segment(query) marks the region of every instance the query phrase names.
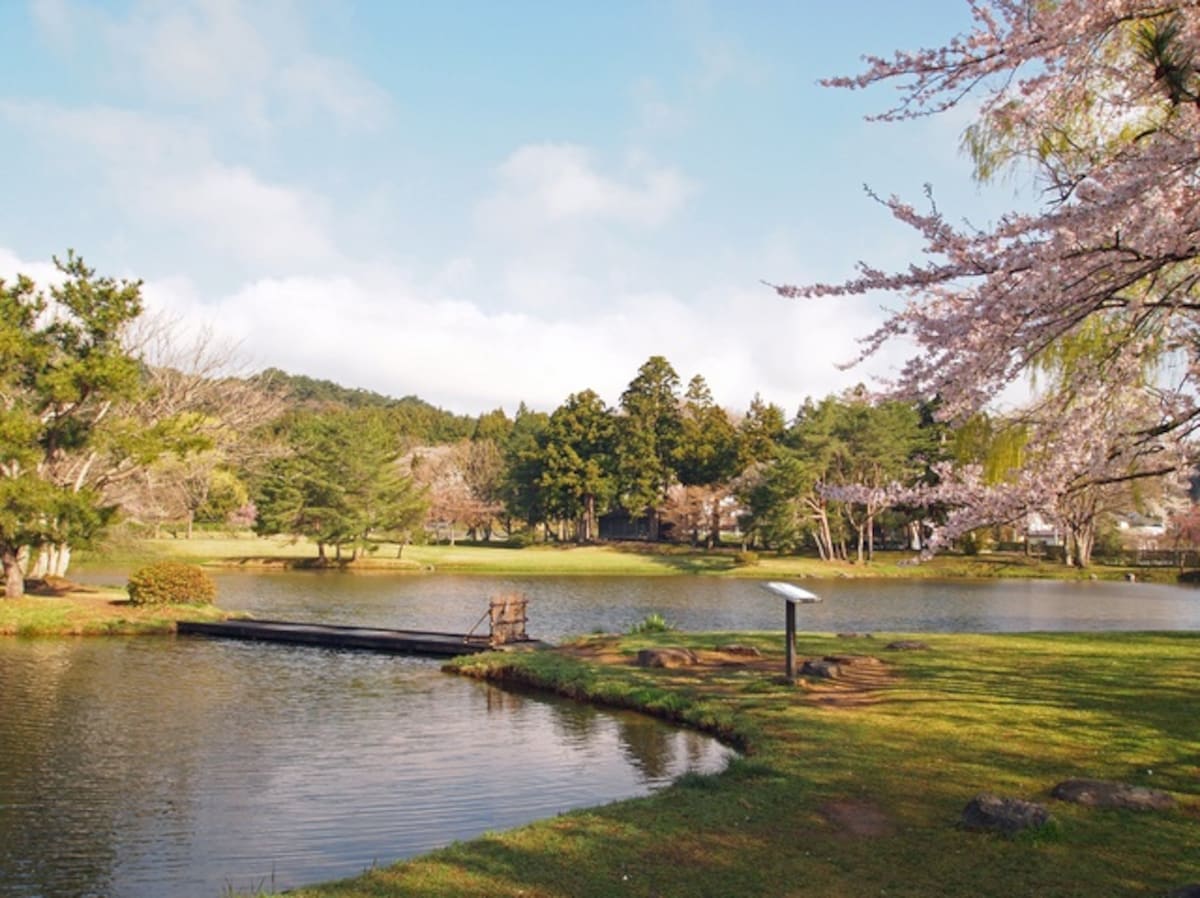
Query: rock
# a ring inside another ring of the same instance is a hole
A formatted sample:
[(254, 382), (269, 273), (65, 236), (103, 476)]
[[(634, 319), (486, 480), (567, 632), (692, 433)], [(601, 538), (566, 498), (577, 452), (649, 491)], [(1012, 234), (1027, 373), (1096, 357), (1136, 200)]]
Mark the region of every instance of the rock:
[(815, 660), (811, 659), (805, 661), (800, 671), (801, 675), (818, 677), (828, 679), (838, 679), (841, 675), (841, 670), (838, 664), (827, 660)]
[(990, 793), (980, 793), (967, 804), (962, 813), (961, 827), (973, 831), (991, 831), (1011, 835), (1031, 827), (1041, 827), (1050, 822), (1051, 817), (1045, 806), (1022, 799), (998, 796)]
[(726, 654), (744, 657), (757, 658), (762, 658), (762, 653), (757, 647), (738, 644), (717, 645), (716, 651)]
[(676, 668), (690, 666), (698, 663), (698, 659), (694, 652), (689, 649), (676, 647), (663, 647), (639, 650), (637, 657), (637, 666), (651, 668)]
[(1124, 579), (1128, 582), (1136, 582), (1136, 576), (1133, 572), (1128, 572), (1124, 575)]
[(881, 663), (879, 659), (868, 655), (846, 654), (826, 655), (823, 660), (842, 666), (869, 666), (878, 665)]
[(926, 643), (914, 640), (900, 640), (889, 643), (885, 648), (889, 650), (904, 651), (930, 650), (930, 646)]
[(1060, 783), (1053, 788), (1052, 795), (1056, 798), (1090, 807), (1119, 808), (1144, 811), (1155, 811), (1168, 810), (1176, 805), (1176, 799), (1167, 792), (1118, 782), (1084, 779), (1072, 779)]
[(862, 633), (855, 631), (836, 633), (837, 638), (842, 639), (855, 639), (859, 638), (874, 639), (873, 634), (869, 633)]

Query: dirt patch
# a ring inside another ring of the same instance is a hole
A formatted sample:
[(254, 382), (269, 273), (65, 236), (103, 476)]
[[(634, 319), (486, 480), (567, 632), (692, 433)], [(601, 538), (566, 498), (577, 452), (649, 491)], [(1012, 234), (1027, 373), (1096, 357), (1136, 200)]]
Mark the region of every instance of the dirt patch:
[(818, 809), (821, 816), (847, 836), (859, 838), (875, 838), (891, 835), (894, 831), (894, 824), (883, 809), (871, 802), (862, 800), (835, 800), (824, 804)]
[[(888, 687), (899, 681), (890, 665), (869, 656), (842, 656), (840, 678), (833, 680), (802, 678), (797, 680), (798, 695), (818, 706), (834, 709), (848, 709), (861, 708), (878, 702)], [(701, 679), (712, 678), (738, 670), (760, 673), (764, 679), (779, 679), (783, 666), (782, 656), (751, 658), (738, 652), (692, 649), (697, 663), (670, 670), (672, 678)], [(596, 664), (633, 666), (637, 663), (635, 654), (628, 654), (618, 649), (620, 637), (604, 636), (590, 638), (555, 649), (560, 653)], [(721, 686), (713, 681), (712, 687), (719, 690)], [(669, 638), (664, 640), (664, 646), (669, 644)]]

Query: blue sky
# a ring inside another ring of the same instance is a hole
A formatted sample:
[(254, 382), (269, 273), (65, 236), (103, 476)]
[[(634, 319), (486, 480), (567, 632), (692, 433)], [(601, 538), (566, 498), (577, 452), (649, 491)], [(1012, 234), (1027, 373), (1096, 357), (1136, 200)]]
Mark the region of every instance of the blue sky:
[(894, 93), (829, 91), (817, 79), (857, 71), (861, 55), (940, 43), (969, 24), (963, 0), (808, 2), (314, 2), (275, 0), (185, 0), (158, 2), (0, 2), (0, 122), (4, 201), (0, 206), (0, 273), (44, 276), (50, 256), (72, 246), (102, 273), (143, 278), (148, 306), (177, 318), (180, 331), (205, 326), (238, 345), (251, 367), (273, 366), (396, 395), (414, 394), (463, 413), (527, 403), (550, 411), (569, 393), (592, 386), (613, 403), (648, 355), (664, 354), (684, 378), (703, 373), (720, 403), (743, 411), (756, 391), (793, 412), (799, 402), (888, 372), (905, 347), (849, 372), (838, 370), (894, 297), (786, 303), (759, 283), (843, 279), (861, 258), (886, 267), (919, 258), (920, 244), (862, 192), (862, 184), (917, 200), (930, 181), (944, 210), (985, 224), (1013, 200), (1002, 188), (979, 189), (957, 147), (966, 113), (901, 125), (867, 124), (863, 114), (884, 109)]

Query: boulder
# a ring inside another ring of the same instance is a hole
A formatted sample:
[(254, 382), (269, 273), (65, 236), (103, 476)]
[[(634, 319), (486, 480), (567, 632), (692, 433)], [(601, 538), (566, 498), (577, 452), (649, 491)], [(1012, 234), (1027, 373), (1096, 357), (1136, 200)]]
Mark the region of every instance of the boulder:
[(1012, 835), (1029, 828), (1041, 827), (1050, 822), (1051, 816), (1045, 807), (1037, 803), (1017, 798), (1003, 797), (988, 793), (980, 793), (967, 804), (962, 813), (961, 827), (973, 831), (989, 831)]
[(828, 679), (838, 679), (841, 675), (841, 670), (838, 664), (827, 660), (808, 659), (810, 660), (805, 660), (800, 671), (802, 676), (810, 676)]
[(637, 666), (651, 668), (676, 668), (690, 666), (699, 662), (695, 653), (689, 649), (678, 647), (658, 647), (639, 650), (637, 657)]
[(885, 649), (896, 651), (908, 651), (929, 650), (930, 646), (925, 642), (914, 640), (900, 640), (889, 643)]
[(1072, 779), (1059, 783), (1052, 791), (1052, 795), (1058, 799), (1091, 807), (1110, 808), (1120, 808), (1143, 811), (1161, 811), (1173, 808), (1177, 801), (1168, 792), (1117, 782), (1088, 779)]

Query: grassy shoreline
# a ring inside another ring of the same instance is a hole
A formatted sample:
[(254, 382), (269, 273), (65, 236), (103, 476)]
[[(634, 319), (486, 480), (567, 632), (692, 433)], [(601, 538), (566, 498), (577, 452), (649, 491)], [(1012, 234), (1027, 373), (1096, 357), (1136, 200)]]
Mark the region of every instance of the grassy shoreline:
[(212, 606), (182, 605), (133, 605), (124, 591), (110, 587), (82, 587), (74, 584), (70, 589), (54, 595), (30, 595), (17, 599), (0, 598), (0, 636), (21, 637), (110, 636), (167, 634), (176, 632), (176, 623), (181, 620), (211, 621), (227, 618), (229, 613)]
[[(398, 545), (383, 545), (378, 551), (339, 568), (353, 573), (439, 573), (526, 576), (651, 576), (700, 575), (733, 578), (766, 579), (898, 578), (909, 579), (983, 578), (1032, 578), (1078, 580), (1122, 580), (1130, 576), (1142, 581), (1177, 583), (1180, 572), (1173, 568), (1138, 568), (1098, 565), (1082, 571), (1057, 563), (1026, 557), (1018, 553), (997, 553), (972, 556), (944, 555), (922, 564), (914, 564), (911, 552), (878, 553), (877, 560), (869, 564), (825, 562), (815, 558), (762, 554), (754, 564), (738, 564), (734, 550), (707, 551), (672, 545), (614, 544), (584, 546), (558, 545), (512, 548), (504, 545), (406, 546), (398, 559)], [(78, 557), (82, 567), (131, 566), (166, 558), (192, 561), (214, 567), (247, 570), (295, 569), (316, 566), (317, 551), (310, 542), (288, 538), (214, 537), (205, 535), (189, 539), (141, 540)]]
[[(782, 661), (778, 634), (672, 634), (655, 637), (593, 637), (552, 652), (474, 656), (452, 664), (457, 673), (548, 689), (580, 700), (631, 707), (717, 733), (749, 751), (716, 777), (689, 775), (654, 796), (572, 813), (463, 843), (353, 878), (289, 892), (294, 898), (386, 896), (636, 896), (687, 895), (956, 896), (1067, 895), (1156, 896), (1200, 879), (1196, 840), (1200, 825), (1200, 724), (1192, 712), (1200, 634), (1124, 634), (922, 635), (927, 652), (886, 652), (883, 641), (802, 634), (800, 650), (805, 654), (871, 653), (884, 661), (864, 679), (793, 686), (777, 678)], [(1090, 809), (1051, 800), (1048, 791), (1061, 779), (1083, 776), (1116, 779), (1173, 791), (1181, 806), (1164, 814)], [(965, 802), (985, 789), (1049, 804), (1056, 823), (1044, 830), (1012, 839), (962, 830), (955, 824)], [(700, 654), (701, 666), (679, 670), (645, 670), (628, 663), (638, 649), (654, 643), (687, 646)], [(761, 649), (763, 660), (736, 665), (713, 650), (733, 640)]]

